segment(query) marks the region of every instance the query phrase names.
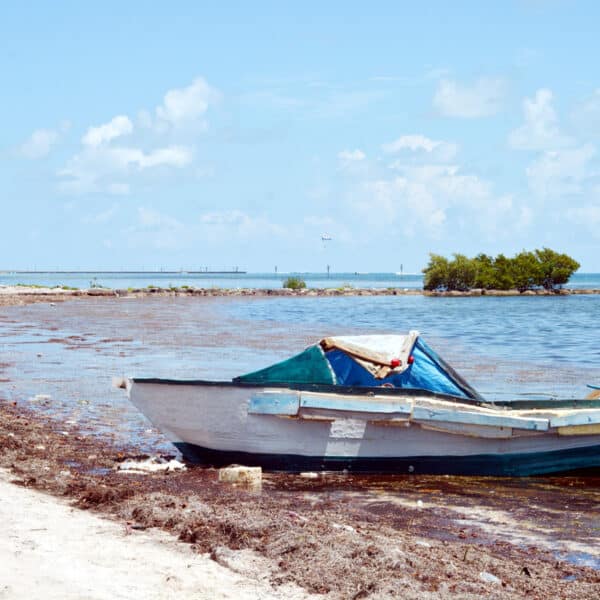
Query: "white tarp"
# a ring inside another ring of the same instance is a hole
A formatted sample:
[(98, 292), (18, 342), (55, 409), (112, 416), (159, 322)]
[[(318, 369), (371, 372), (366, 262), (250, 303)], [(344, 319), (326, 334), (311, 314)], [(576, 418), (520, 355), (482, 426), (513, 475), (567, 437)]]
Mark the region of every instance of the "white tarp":
[(320, 343), (321, 347), (326, 351), (334, 349), (338, 349), (349, 355), (378, 378), (384, 378), (393, 373), (402, 373), (409, 365), (409, 358), (419, 334), (417, 331), (412, 331), (407, 335), (370, 335), (330, 337), (323, 339)]

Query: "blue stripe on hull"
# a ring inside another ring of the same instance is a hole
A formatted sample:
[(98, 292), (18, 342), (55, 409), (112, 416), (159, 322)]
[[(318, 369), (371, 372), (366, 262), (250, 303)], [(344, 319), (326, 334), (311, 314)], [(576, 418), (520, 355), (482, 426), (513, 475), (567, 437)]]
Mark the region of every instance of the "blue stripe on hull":
[(321, 457), (287, 454), (266, 454), (216, 450), (185, 443), (175, 443), (177, 447), (188, 461), (220, 467), (232, 464), (241, 464), (249, 466), (260, 466), (267, 470), (298, 472), (302, 471), (341, 470), (370, 473), (398, 473), (508, 476), (525, 476), (564, 472), (583, 469), (600, 469), (600, 445), (588, 447), (545, 452), (496, 455), (492, 454), (484, 455), (431, 457), (427, 456), (403, 458), (383, 457)]

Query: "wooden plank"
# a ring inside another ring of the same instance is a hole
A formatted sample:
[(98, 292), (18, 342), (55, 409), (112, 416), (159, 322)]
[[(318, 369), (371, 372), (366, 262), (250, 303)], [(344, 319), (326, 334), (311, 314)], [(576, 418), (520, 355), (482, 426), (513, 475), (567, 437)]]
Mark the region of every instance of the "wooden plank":
[(410, 427), (411, 423), (410, 419), (406, 418), (395, 418), (387, 419), (384, 418), (380, 419), (368, 420), (369, 424), (378, 426), (387, 427)]
[(489, 412), (478, 411), (480, 412), (435, 407), (414, 406), (412, 416), (412, 420), (458, 423), (522, 429), (541, 431), (546, 431), (548, 428), (548, 419), (517, 417), (503, 414), (500, 410), (496, 414)]
[(588, 410), (580, 409), (576, 411), (569, 411), (568, 413), (551, 417), (550, 422), (550, 427), (558, 427), (571, 426), (595, 424), (600, 424), (600, 410)]
[(289, 416), (298, 415), (300, 394), (297, 392), (288, 391), (274, 391), (256, 392), (251, 394), (248, 409), (248, 414), (278, 415)]
[(412, 403), (409, 401), (398, 401), (391, 398), (381, 397), (367, 397), (363, 398), (338, 395), (312, 394), (302, 392), (300, 400), (300, 407), (305, 408), (316, 408), (334, 411), (380, 413), (384, 414), (395, 413), (402, 413), (409, 414), (412, 409)]
[(472, 425), (461, 423), (427, 423), (421, 422), (419, 424), (422, 429), (466, 436), (471, 437), (497, 439), (507, 439), (513, 437), (513, 432), (512, 428), (500, 427), (493, 427), (478, 425)]
[(581, 425), (576, 425), (560, 427), (557, 430), (559, 435), (565, 436), (584, 435), (600, 435), (600, 423), (595, 424)]
[(312, 408), (300, 407), (298, 416), (303, 419), (319, 418), (333, 420), (345, 418), (363, 420), (386, 420), (397, 418), (409, 419), (409, 413), (382, 413), (363, 411), (352, 411), (348, 410), (340, 411), (318, 408)]
[(307, 413), (301, 412), (299, 414), (299, 418), (305, 420), (314, 421), (329, 422), (333, 422), (336, 418), (332, 415), (327, 415), (311, 413)]
[(600, 399), (582, 399), (576, 400), (522, 400), (500, 401), (495, 401), (494, 404), (499, 407), (507, 408), (511, 410), (522, 410), (541, 409), (545, 410), (591, 408), (600, 408)]

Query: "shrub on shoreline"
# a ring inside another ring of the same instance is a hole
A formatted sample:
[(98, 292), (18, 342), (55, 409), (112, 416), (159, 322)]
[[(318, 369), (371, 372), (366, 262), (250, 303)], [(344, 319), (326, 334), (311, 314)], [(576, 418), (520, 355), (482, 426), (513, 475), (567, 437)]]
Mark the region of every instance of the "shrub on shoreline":
[(304, 280), (298, 277), (291, 276), (285, 279), (283, 283), (283, 288), (289, 288), (287, 289), (297, 290), (306, 288), (306, 284)]
[(430, 254), (429, 264), (424, 269), (424, 290), (468, 291), (475, 288), (490, 290), (503, 290), (516, 289), (522, 292), (536, 288), (543, 288), (547, 290), (553, 290), (568, 282), (569, 278), (580, 267), (579, 263), (567, 255), (558, 253), (548, 248), (531, 251), (524, 250), (512, 258), (500, 254), (494, 258), (482, 253), (471, 259), (461, 254), (454, 254), (452, 260), (437, 254)]

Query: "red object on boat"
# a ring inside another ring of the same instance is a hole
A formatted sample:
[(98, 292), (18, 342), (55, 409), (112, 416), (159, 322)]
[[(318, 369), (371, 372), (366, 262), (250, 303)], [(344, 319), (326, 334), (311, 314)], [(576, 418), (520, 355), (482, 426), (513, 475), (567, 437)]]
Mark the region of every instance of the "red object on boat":
[(414, 362), (414, 358), (411, 354), (407, 360), (408, 365), (409, 364), (413, 364)]
[(401, 360), (397, 358), (393, 358), (390, 362), (390, 366), (393, 368), (395, 368), (401, 365)]

